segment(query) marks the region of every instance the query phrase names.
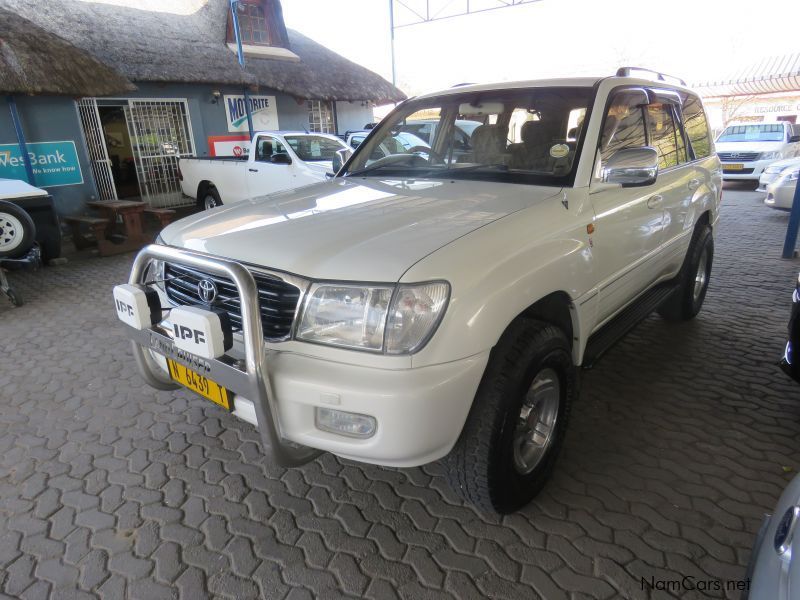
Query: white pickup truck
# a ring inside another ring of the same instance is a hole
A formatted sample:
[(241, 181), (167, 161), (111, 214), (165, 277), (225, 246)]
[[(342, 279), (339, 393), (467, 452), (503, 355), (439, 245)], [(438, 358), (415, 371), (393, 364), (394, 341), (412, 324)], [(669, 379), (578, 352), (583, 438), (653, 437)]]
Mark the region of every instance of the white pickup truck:
[(208, 209), (276, 192), (299, 187), (324, 180), (328, 174), (332, 175), (332, 158), (337, 151), (351, 148), (334, 135), (300, 132), (258, 132), (254, 136), (249, 154), (239, 157), (181, 158), (178, 167), (182, 191), (187, 196), (196, 199), (199, 209)]
[[(608, 346), (654, 309), (670, 322), (694, 318), (703, 304), (711, 271), (721, 191), (721, 171), (700, 99), (683, 85), (621, 69), (616, 76), (470, 85), (418, 97), (399, 105), (356, 150), (334, 177), (322, 183), (189, 217), (172, 224), (136, 258), (128, 283), (114, 288), (115, 304), (143, 378), (157, 389), (173, 389), (182, 385), (256, 426), (275, 461), (284, 466), (303, 464), (324, 450), (349, 459), (391, 466), (416, 466), (447, 457), (446, 473), (455, 489), (481, 508), (506, 513), (525, 505), (542, 487), (553, 469), (578, 389), (578, 367), (592, 364)], [(409, 148), (387, 143), (406, 123), (424, 118), (440, 121), (429, 145)], [(457, 118), (481, 122), (457, 151), (453, 140)]]

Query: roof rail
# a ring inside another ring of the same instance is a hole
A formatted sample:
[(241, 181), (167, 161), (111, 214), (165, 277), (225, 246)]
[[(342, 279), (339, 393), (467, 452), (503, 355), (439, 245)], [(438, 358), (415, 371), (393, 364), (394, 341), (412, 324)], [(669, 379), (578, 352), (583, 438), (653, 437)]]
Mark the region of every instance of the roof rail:
[(640, 67), (621, 67), (616, 71), (616, 76), (621, 77), (627, 77), (632, 76), (632, 72), (637, 71), (651, 74), (656, 76), (656, 79), (660, 81), (665, 81), (671, 80), (680, 84), (680, 85), (687, 86), (686, 82), (682, 79), (678, 77), (667, 75), (666, 74), (649, 69)]

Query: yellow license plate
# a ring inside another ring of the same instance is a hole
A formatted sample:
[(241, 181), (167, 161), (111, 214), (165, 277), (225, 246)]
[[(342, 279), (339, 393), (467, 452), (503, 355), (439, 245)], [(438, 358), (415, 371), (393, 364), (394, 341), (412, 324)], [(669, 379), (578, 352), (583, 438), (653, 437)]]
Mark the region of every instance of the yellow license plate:
[(230, 394), (227, 389), (194, 371), (172, 360), (167, 359), (171, 377), (175, 381), (230, 411)]
[(741, 164), (730, 164), (722, 163), (722, 167), (724, 171), (735, 170), (743, 170), (745, 165)]

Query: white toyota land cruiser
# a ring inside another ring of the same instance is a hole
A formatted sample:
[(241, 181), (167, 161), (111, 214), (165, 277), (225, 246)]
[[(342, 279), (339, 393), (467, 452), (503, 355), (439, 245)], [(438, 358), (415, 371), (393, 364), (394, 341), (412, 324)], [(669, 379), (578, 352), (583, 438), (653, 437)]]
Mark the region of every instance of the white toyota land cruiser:
[[(285, 466), (303, 464), (323, 450), (353, 460), (396, 466), (420, 465), (446, 457), (452, 486), (480, 507), (508, 513), (526, 504), (542, 487), (553, 468), (578, 391), (578, 367), (586, 365), (654, 308), (668, 320), (692, 319), (702, 307), (711, 271), (722, 178), (700, 99), (687, 88), (660, 75), (634, 77), (628, 68), (614, 76), (463, 86), (405, 101), (381, 122), (330, 181), (198, 214), (174, 223), (136, 257), (129, 283), (114, 288), (115, 303), (144, 379), (159, 390), (183, 384), (256, 426), (277, 462)], [(415, 120), (438, 121), (431, 146), (404, 148), (390, 140)], [(478, 121), (468, 142), (456, 140), (456, 119)]]

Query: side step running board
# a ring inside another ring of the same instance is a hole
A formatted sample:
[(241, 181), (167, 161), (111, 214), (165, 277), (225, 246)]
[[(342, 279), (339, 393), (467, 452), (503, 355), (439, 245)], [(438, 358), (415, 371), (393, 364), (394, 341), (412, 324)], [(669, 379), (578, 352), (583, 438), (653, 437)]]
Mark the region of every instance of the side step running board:
[(649, 315), (677, 289), (678, 285), (672, 281), (657, 286), (646, 292), (632, 304), (626, 308), (590, 337), (584, 354), (583, 367), (587, 369), (592, 368), (602, 355), (626, 334), (632, 328)]

